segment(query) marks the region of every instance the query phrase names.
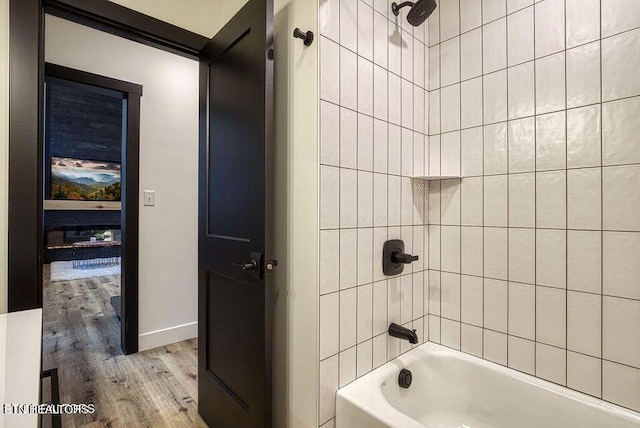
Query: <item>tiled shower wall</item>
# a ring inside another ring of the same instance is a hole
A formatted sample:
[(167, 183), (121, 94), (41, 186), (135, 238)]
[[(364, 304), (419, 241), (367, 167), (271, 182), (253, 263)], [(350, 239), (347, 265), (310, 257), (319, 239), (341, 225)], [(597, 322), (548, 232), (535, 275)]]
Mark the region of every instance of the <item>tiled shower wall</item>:
[(430, 184), (428, 221), (429, 335), (428, 339), (638, 411), (640, 404), (640, 0), (496, 0), (441, 0), (428, 22), (429, 79), (428, 88), (430, 110), (428, 148), (431, 173), (461, 173), (464, 179), (435, 182)]
[[(427, 92), (429, 54), (426, 45), (426, 26), (414, 28), (392, 15), (387, 0), (320, 0), (320, 153), (320, 360), (319, 425), (328, 427), (334, 424), (335, 390), (410, 349), (409, 344), (387, 336), (388, 323), (394, 322), (416, 329), (421, 342), (425, 340), (423, 332), (427, 330), (426, 239), (426, 190), (423, 182), (410, 179), (414, 175), (424, 175), (427, 158), (428, 101)], [(404, 239), (408, 252), (419, 255), (420, 260), (406, 267), (402, 275), (387, 279), (382, 272), (382, 248), (385, 240)]]

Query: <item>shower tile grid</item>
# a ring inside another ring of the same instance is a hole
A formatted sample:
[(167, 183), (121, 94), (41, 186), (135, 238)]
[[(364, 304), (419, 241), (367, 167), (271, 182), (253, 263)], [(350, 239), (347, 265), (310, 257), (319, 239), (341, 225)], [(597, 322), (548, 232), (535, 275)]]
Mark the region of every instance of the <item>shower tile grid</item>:
[(441, 0), (440, 13), (429, 18), (428, 141), (430, 170), (459, 168), (464, 178), (459, 183), (431, 182), (428, 194), (428, 339), (640, 412), (640, 255), (640, 73), (640, 2), (617, 0), (563, 0), (480, 2)]

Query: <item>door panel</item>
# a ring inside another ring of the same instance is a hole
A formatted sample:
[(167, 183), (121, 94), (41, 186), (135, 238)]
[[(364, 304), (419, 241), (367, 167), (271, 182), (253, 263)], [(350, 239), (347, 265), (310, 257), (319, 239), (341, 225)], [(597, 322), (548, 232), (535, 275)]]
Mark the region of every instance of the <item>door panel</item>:
[(199, 412), (211, 427), (271, 427), (271, 313), (269, 300), (270, 278), (265, 273), (265, 260), (272, 258), (270, 243), (270, 223), (272, 127), (272, 62), (270, 58), (273, 13), (272, 0), (250, 0), (201, 51), (200, 60), (199, 263)]

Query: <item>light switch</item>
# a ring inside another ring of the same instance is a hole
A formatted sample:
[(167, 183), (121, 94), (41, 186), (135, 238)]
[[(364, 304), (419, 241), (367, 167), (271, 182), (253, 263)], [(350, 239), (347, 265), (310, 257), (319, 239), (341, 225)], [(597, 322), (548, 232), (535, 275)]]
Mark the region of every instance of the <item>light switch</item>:
[(155, 191), (151, 190), (145, 190), (144, 193), (144, 205), (147, 206), (154, 206), (155, 204)]

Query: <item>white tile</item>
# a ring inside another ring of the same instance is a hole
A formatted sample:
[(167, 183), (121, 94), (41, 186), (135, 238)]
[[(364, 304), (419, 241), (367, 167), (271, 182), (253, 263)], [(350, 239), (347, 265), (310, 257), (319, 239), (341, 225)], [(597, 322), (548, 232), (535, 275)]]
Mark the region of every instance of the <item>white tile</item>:
[(319, 8), (319, 26), (320, 34), (333, 40), (334, 41), (339, 41), (340, 5), (340, 0), (329, 0), (322, 3)]
[(549, 381), (562, 385), (566, 385), (566, 350), (547, 345), (540, 343), (536, 343), (536, 376)]
[(507, 365), (508, 362), (507, 357), (508, 352), (507, 335), (505, 334), (484, 329), (483, 331), (484, 335), (483, 352), (483, 358), (490, 361), (503, 365)]
[(440, 64), (441, 70), (440, 74), (441, 78), (441, 86), (447, 86), (460, 81), (460, 37), (454, 37), (452, 39), (442, 42), (440, 46)]
[(535, 342), (517, 337), (509, 336), (508, 339), (508, 367), (533, 375), (535, 372)]
[(401, 174), (404, 176), (413, 176), (413, 133), (410, 129), (402, 127), (401, 132), (401, 142), (402, 146), (401, 161), (402, 168), (401, 169)]
[(566, 124), (565, 111), (536, 116), (536, 168), (538, 171), (564, 169), (566, 164)]
[(401, 224), (402, 216), (401, 211), (402, 207), (401, 202), (401, 190), (402, 186), (401, 181), (401, 177), (390, 175), (388, 177), (388, 222), (389, 226), (397, 226)]
[(536, 91), (536, 114), (542, 114), (563, 109), (566, 107), (565, 92), (565, 55), (563, 51), (559, 53), (539, 59), (535, 61)]
[(483, 76), (484, 122), (486, 124), (507, 120), (507, 74), (505, 70), (500, 71)]
[(374, 174), (373, 183), (373, 225), (377, 227), (383, 226), (387, 226), (387, 211), (388, 207), (387, 196), (387, 176), (383, 174)]
[(568, 191), (567, 200), (568, 228), (575, 229), (587, 229), (596, 230), (601, 229), (601, 168), (592, 168), (590, 169), (576, 169), (567, 171), (567, 187)]
[(566, 38), (567, 48), (569, 48), (599, 39), (600, 37), (600, 0), (566, 0)]
[(372, 354), (373, 350), (372, 345), (372, 340), (368, 340), (367, 342), (361, 343), (357, 346), (356, 353), (356, 376), (360, 377), (364, 375), (372, 370)]
[(484, 327), (496, 331), (507, 333), (507, 310), (508, 302), (507, 298), (508, 294), (506, 281), (502, 281), (489, 279), (484, 279)]
[(340, 171), (340, 228), (357, 227), (357, 222), (357, 171), (341, 168)]
[(567, 296), (567, 349), (596, 357), (600, 357), (601, 353), (601, 326), (602, 298), (600, 295), (578, 292), (568, 291)]
[(413, 317), (413, 313), (412, 311), (413, 307), (412, 300), (412, 275), (402, 275), (400, 278), (400, 320), (402, 324), (412, 321)]
[(460, 129), (460, 84), (455, 84), (441, 89), (441, 132), (443, 133)]
[(357, 32), (358, 28), (357, 21), (357, 2), (344, 2), (340, 1), (340, 44), (345, 47), (355, 52), (357, 51), (357, 40), (358, 36)]
[[(340, 257), (340, 290), (356, 286), (357, 280), (357, 264), (353, 262), (353, 257)], [(346, 254), (357, 255), (357, 231), (354, 229), (342, 229), (340, 232), (340, 254)]]
[(640, 94), (640, 74), (637, 72), (640, 67), (640, 28), (632, 31), (608, 38), (602, 40), (602, 81), (603, 101), (607, 101)]
[(640, 27), (640, 6), (635, 0), (602, 0), (602, 37), (604, 37), (634, 28)]
[(460, 180), (443, 180), (441, 183), (441, 193), (440, 197), (441, 203), (441, 223), (444, 225), (459, 225), (460, 223), (461, 208), (460, 189)]
[(339, 264), (340, 260), (339, 255), (339, 230), (322, 230), (320, 233), (320, 294), (325, 294), (339, 290)]
[(466, 178), (462, 179), (461, 187), (462, 203), (462, 224), (469, 226), (483, 226), (483, 177), (476, 177), (474, 178)]
[(536, 235), (536, 280), (537, 284), (551, 287), (566, 288), (566, 230), (538, 229)]
[(441, 316), (458, 321), (460, 320), (460, 303), (461, 293), (460, 289), (461, 285), (460, 275), (446, 272), (441, 272)]
[(428, 124), (429, 134), (440, 134), (440, 122), (441, 118), (440, 109), (440, 90), (429, 91), (429, 122)]
[(440, 171), (441, 175), (456, 176), (460, 175), (460, 131), (450, 132), (451, 133), (442, 134), (440, 138), (441, 142), (440, 151), (441, 156)]
[(339, 103), (340, 89), (339, 85), (340, 81), (340, 50), (339, 45), (329, 39), (321, 37), (320, 54), (320, 98), (334, 103)]
[[(403, 41), (401, 45), (401, 77), (410, 81), (413, 81), (413, 51), (414, 39), (406, 31), (402, 31), (402, 39)], [(406, 22), (404, 19), (402, 22)]]
[(383, 272), (383, 267), (381, 262), (382, 258), (384, 242), (386, 241), (388, 236), (386, 227), (374, 227), (373, 232), (373, 249), (372, 253), (373, 259), (372, 258), (373, 268), (373, 275), (372, 279), (374, 282), (384, 280), (386, 277)]
[(603, 104), (603, 115), (602, 119), (603, 129), (603, 165), (610, 165), (636, 163), (640, 162), (640, 134), (638, 131), (640, 128), (640, 97), (633, 98), (611, 102)]
[(358, 23), (357, 27), (358, 31), (358, 47), (357, 51), (359, 56), (363, 57), (371, 61), (373, 60), (373, 43), (374, 39), (373, 16), (374, 15), (373, 10), (370, 6), (360, 0), (358, 3)]
[(429, 314), (440, 315), (441, 296), (441, 292), (440, 283), (441, 273), (438, 271), (429, 270), (428, 273), (429, 277), (428, 286), (428, 293), (429, 309), (428, 307)]
[(535, 230), (531, 229), (509, 228), (509, 280), (527, 283), (531, 284), (535, 283), (535, 252), (536, 248), (535, 241)]
[(460, 322), (454, 321), (445, 318), (441, 318), (441, 344), (448, 347), (459, 350), (460, 348)]
[(358, 64), (357, 55), (341, 46), (340, 51), (340, 105), (349, 108), (353, 110), (357, 110), (357, 100), (358, 78)]
[(640, 389), (640, 370), (638, 369), (606, 361), (603, 361), (602, 386), (602, 398), (604, 399), (635, 410), (640, 412), (640, 394), (637, 393)]
[[(413, 121), (414, 125), (414, 131), (421, 134), (426, 133), (425, 128), (425, 120), (426, 116), (425, 103), (426, 91), (420, 87), (414, 84), (414, 94), (413, 99), (414, 105), (413, 109), (414, 117)], [(421, 160), (424, 161), (424, 158)]]
[(535, 298), (535, 286), (533, 285), (510, 282), (509, 287), (509, 334), (533, 340), (535, 337), (535, 307), (536, 303)]
[(533, 117), (508, 122), (508, 137), (509, 173), (528, 172), (535, 171), (535, 121)]
[(361, 114), (358, 114), (358, 169), (369, 171), (373, 170), (373, 119), (369, 116)]
[(571, 168), (597, 166), (601, 165), (601, 148), (600, 137), (601, 133), (600, 118), (600, 105), (596, 105), (575, 109), (567, 110), (567, 166)]
[(461, 101), (462, 117), (461, 122), (462, 128), (467, 128), (482, 125), (483, 120), (482, 103), (482, 79), (480, 77), (461, 83)]
[(357, 287), (357, 342), (359, 343), (368, 340), (372, 337), (373, 307), (372, 309), (373, 301), (373, 292), (371, 283)]
[(374, 63), (384, 68), (387, 68), (387, 50), (388, 42), (387, 38), (388, 22), (385, 17), (378, 13), (373, 13), (373, 59)]
[(640, 367), (640, 341), (637, 340), (639, 334), (640, 318), (640, 301), (603, 296), (603, 358), (607, 360), (629, 365), (636, 367)]
[(413, 176), (423, 176), (427, 174), (424, 167), (425, 155), (425, 138), (423, 134), (414, 131), (413, 136)]
[(507, 63), (506, 26), (506, 19), (504, 18), (485, 25), (483, 27), (483, 73), (485, 74), (506, 68)]
[(482, 25), (482, 0), (460, 0), (460, 30), (462, 34), (470, 30), (478, 27)]
[(365, 284), (372, 282), (372, 268), (373, 270), (372, 261), (373, 231), (369, 228), (364, 229), (358, 229), (358, 248), (357, 252), (358, 256), (357, 262), (358, 264), (357, 275), (358, 285)]
[(388, 93), (387, 80), (388, 72), (384, 69), (376, 65), (375, 64), (373, 75), (373, 114), (375, 118), (387, 121), (388, 115)]
[(461, 253), (462, 273), (470, 275), (474, 275), (481, 276), (483, 273), (483, 228), (479, 227), (462, 227), (461, 236), (462, 234)]
[(436, 9), (432, 12), (431, 19), (427, 21), (427, 36), (428, 46), (433, 46), (440, 42), (440, 8), (436, 7)]
[(536, 207), (537, 227), (548, 228), (562, 228), (566, 227), (566, 171), (554, 171), (550, 172), (536, 173)]
[(441, 318), (439, 317), (429, 315), (429, 340), (435, 343), (440, 343), (441, 334), (440, 333), (440, 327), (441, 321), (440, 323)]
[(461, 281), (461, 316), (462, 322), (479, 326), (483, 326), (483, 310), (484, 306), (483, 299), (483, 279), (479, 277), (463, 275)]
[(400, 75), (402, 70), (401, 54), (402, 52), (401, 47), (404, 42), (404, 40), (399, 27), (395, 23), (395, 21), (388, 20), (388, 37), (387, 35), (388, 42), (388, 70), (396, 75)]
[(401, 129), (397, 126), (389, 123), (388, 130), (388, 173), (390, 174), (399, 175), (401, 172)]
[(320, 361), (319, 376), (319, 423), (323, 424), (335, 416), (335, 395), (339, 385), (338, 360), (339, 360), (338, 355), (333, 356), (333, 357)]
[(341, 352), (356, 344), (356, 306), (357, 298), (356, 287), (345, 290), (339, 292), (339, 348)]
[(442, 226), (441, 231), (442, 242), (441, 243), (441, 269), (444, 271), (460, 273), (460, 226)]
[(413, 273), (412, 288), (412, 292), (413, 310), (412, 308), (413, 318), (415, 319), (424, 315), (424, 275), (424, 271)]
[(387, 321), (389, 324), (393, 322), (397, 323), (401, 323), (401, 315), (400, 317), (401, 309), (400, 307), (401, 303), (400, 276), (396, 276), (389, 279), (387, 283), (388, 288), (387, 291), (387, 300), (388, 304), (387, 315), (388, 320)]
[(357, 124), (357, 115), (354, 111), (343, 108), (340, 108), (340, 166), (348, 168), (357, 168), (357, 155), (358, 151), (357, 144), (357, 133), (358, 129)]
[(508, 45), (508, 65), (511, 66), (532, 60), (534, 56), (534, 7), (529, 7), (507, 17)]
[(460, 30), (459, 23), (460, 20), (459, 1), (446, 1), (446, 0), (438, 4), (438, 7), (440, 15), (440, 39), (444, 41), (459, 34)]
[(413, 207), (414, 209), (412, 194), (413, 193), (411, 179), (407, 177), (401, 177), (401, 198), (402, 202), (401, 211), (401, 225), (413, 225)]
[(320, 166), (320, 179), (321, 183), (320, 188), (320, 229), (336, 228), (339, 227), (339, 199), (340, 191), (339, 169), (327, 166)]
[(525, 173), (521, 174), (509, 174), (509, 227), (535, 227), (535, 173)]
[(401, 125), (401, 96), (402, 92), (401, 81), (400, 77), (392, 73), (388, 73), (388, 119), (390, 123), (397, 125)]
[(403, 127), (413, 129), (413, 86), (411, 82), (402, 78), (401, 87), (401, 123)]
[(532, 0), (507, 0), (507, 13), (509, 14), (528, 6), (532, 5), (535, 2)]
[(567, 51), (566, 56), (566, 75), (567, 107), (571, 108), (599, 102), (601, 97), (600, 90), (600, 42), (594, 42), (589, 44), (574, 48)]
[(332, 419), (328, 421), (322, 425), (321, 424), (321, 428), (335, 428), (335, 418), (332, 418)]
[(340, 151), (339, 147), (340, 139), (339, 112), (338, 106), (321, 100), (320, 111), (320, 134), (321, 164), (339, 166)]
[(428, 195), (429, 201), (429, 223), (433, 225), (441, 223), (441, 202), (440, 198), (441, 188), (441, 182), (438, 180), (429, 183)]
[(640, 180), (640, 165), (632, 165), (630, 166), (608, 167), (603, 169), (603, 219), (604, 229), (609, 230), (617, 230), (640, 231), (640, 217), (638, 214), (640, 211), (640, 189), (637, 184)]
[(484, 175), (503, 174), (507, 173), (507, 127), (505, 122), (484, 126)]
[(607, 295), (630, 298), (640, 300), (640, 234), (625, 232), (603, 232), (603, 293)]
[(567, 352), (567, 386), (572, 389), (597, 397), (601, 397), (601, 376), (602, 362), (600, 359), (572, 352)]
[(340, 388), (344, 387), (351, 382), (356, 379), (356, 348), (355, 346), (339, 353), (339, 384)]
[(483, 10), (483, 22), (486, 23), (493, 21), (506, 15), (506, 0), (485, 0), (482, 2)]
[(373, 227), (373, 174), (365, 171), (358, 171), (358, 187), (357, 198), (358, 204), (357, 209), (358, 223), (358, 227)]
[(470, 325), (462, 324), (461, 329), (461, 350), (466, 353), (468, 353), (482, 358), (483, 350), (483, 332), (482, 328)]
[(477, 128), (467, 129), (461, 130), (462, 162), (462, 176), (468, 177), (482, 175), (483, 171), (483, 129), (479, 127)]
[(543, 287), (538, 286), (536, 290), (536, 341), (547, 344), (564, 348), (566, 345), (566, 290)]
[(602, 251), (601, 232), (589, 231), (577, 231), (569, 230), (567, 238), (567, 286), (569, 289), (594, 293), (601, 293)]
[(321, 360), (338, 353), (339, 323), (339, 293), (333, 293), (320, 296), (320, 347), (319, 356)]
[(565, 41), (564, 26), (565, 28), (564, 0), (546, 0), (535, 5), (535, 53), (537, 58), (557, 52), (564, 49)]
[(429, 53), (428, 57), (429, 61), (429, 71), (428, 90), (437, 90), (440, 86), (440, 71), (441, 55), (440, 50), (441, 46), (439, 45), (429, 48)]
[(388, 134), (387, 123), (381, 120), (374, 120), (373, 135), (373, 171), (379, 173), (387, 173), (387, 159), (388, 147), (387, 143)]
[(461, 35), (460, 39), (461, 65), (461, 79), (464, 80), (482, 75), (482, 29), (479, 28)]
[(508, 209), (507, 202), (507, 175), (500, 175), (496, 176), (486, 176), (484, 179), (484, 226), (494, 226), (507, 227), (507, 213)]
[(414, 68), (413, 73), (414, 78), (413, 83), (421, 88), (425, 88), (425, 46), (421, 43), (415, 42), (413, 54), (414, 54), (413, 65)]
[(529, 62), (513, 67), (508, 70), (508, 115), (510, 120), (530, 116), (534, 114), (534, 66), (533, 62)]
[(372, 345), (372, 362), (373, 368), (379, 367), (387, 362), (387, 334), (382, 334), (373, 338)]
[(484, 276), (488, 278), (507, 279), (507, 228), (499, 228), (491, 227), (484, 229), (484, 246), (485, 250), (484, 259)]

